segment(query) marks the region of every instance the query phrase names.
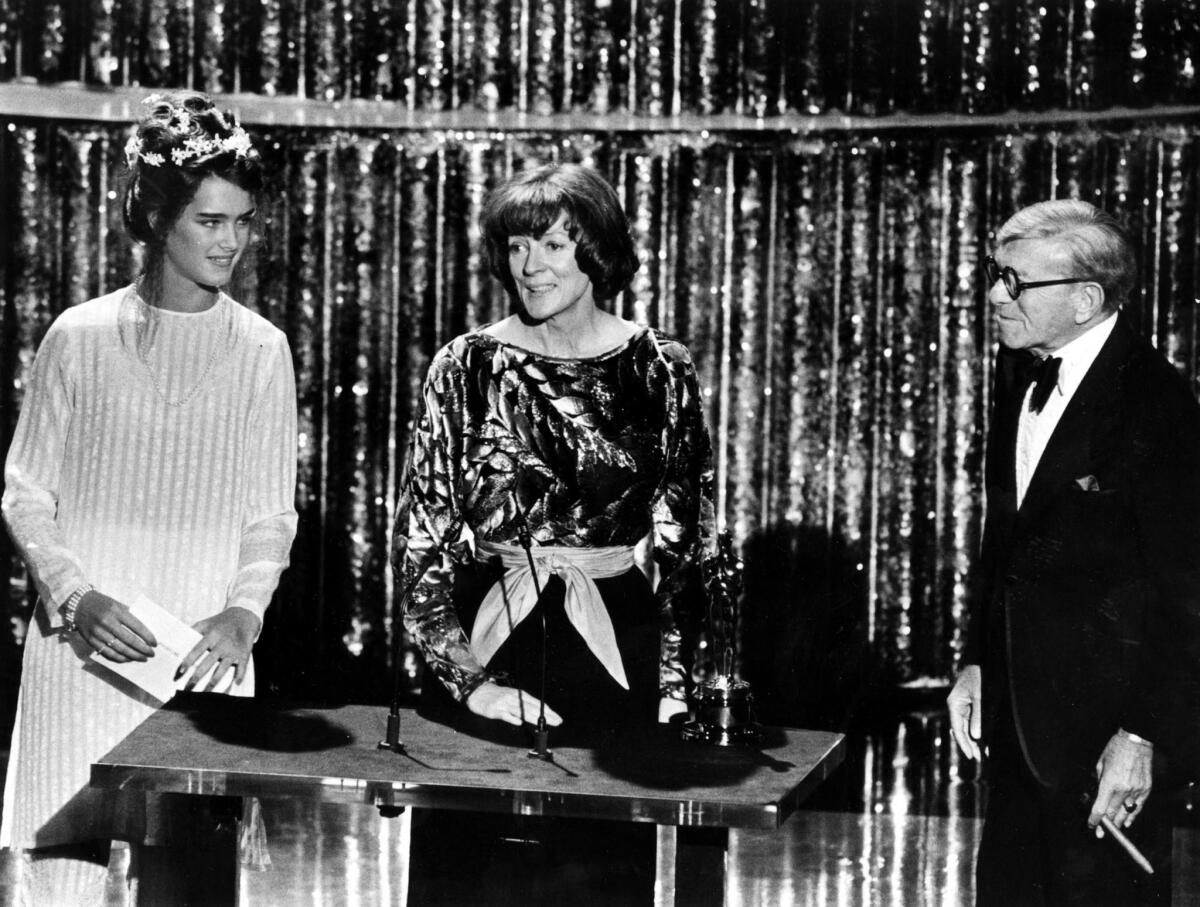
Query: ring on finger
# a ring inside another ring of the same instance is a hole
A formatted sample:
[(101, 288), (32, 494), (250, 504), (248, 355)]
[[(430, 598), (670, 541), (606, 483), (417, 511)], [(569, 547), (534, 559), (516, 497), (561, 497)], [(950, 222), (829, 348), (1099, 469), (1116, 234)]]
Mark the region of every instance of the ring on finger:
[(1132, 812), (1137, 809), (1138, 805), (1136, 801), (1131, 798), (1126, 800), (1122, 803), (1127, 812)]

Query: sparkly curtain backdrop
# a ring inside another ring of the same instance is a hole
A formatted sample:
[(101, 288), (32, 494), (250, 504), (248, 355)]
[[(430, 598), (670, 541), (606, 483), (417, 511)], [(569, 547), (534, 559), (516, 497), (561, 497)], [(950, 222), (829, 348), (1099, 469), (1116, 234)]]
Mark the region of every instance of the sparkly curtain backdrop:
[[(505, 315), (507, 302), (480, 259), (475, 223), (484, 190), (532, 161), (568, 159), (592, 162), (618, 186), (637, 225), (644, 265), (622, 313), (686, 338), (697, 358), (715, 444), (718, 514), (747, 548), (754, 572), (793, 578), (785, 606), (802, 609), (813, 577), (797, 575), (791, 539), (803, 536), (803, 562), (826, 562), (868, 637), (901, 679), (948, 674), (961, 643), (967, 572), (981, 522), (980, 463), (992, 340), (975, 265), (993, 230), (1014, 208), (1038, 198), (1079, 194), (1123, 212), (1147, 244), (1138, 319), (1188, 375), (1196, 373), (1197, 128), (1169, 124), (1121, 131), (1020, 132), (998, 135), (906, 133), (751, 141), (720, 135), (402, 132), (271, 130), (258, 132), (285, 190), (265, 212), (261, 244), (240, 295), (289, 333), (300, 387), (300, 532), (273, 632), (283, 648), (319, 659), (321, 684), (342, 669), (352, 687), (386, 670), (391, 624), (388, 535), (410, 419), (430, 353), (458, 331)], [(7, 212), (4, 229), (3, 426), (10, 432), (35, 343), (57, 310), (123, 284), (133, 265), (115, 219), (122, 126), (0, 120)]]
[[(948, 677), (961, 648), (970, 559), (979, 542), (981, 457), (993, 340), (976, 268), (994, 230), (1014, 209), (1046, 197), (1085, 197), (1125, 215), (1144, 247), (1136, 320), (1190, 378), (1197, 374), (1197, 119), (1200, 18), (1193, 3), (834, 0), (340, 0), (333, 2), (178, 0), (0, 1), (0, 221), (0, 453), (7, 448), (35, 345), (59, 310), (126, 283), (136, 265), (119, 225), (120, 150), (145, 85), (192, 86), (231, 95), (279, 178), (237, 295), (289, 333), (300, 391), (300, 536), (260, 648), (263, 675), (281, 695), (378, 699), (387, 693), (396, 637), (387, 542), (415, 404), (430, 355), (456, 332), (506, 315), (509, 305), (480, 259), (476, 220), (485, 192), (512, 172), (542, 160), (580, 160), (600, 168), (616, 186), (634, 223), (642, 264), (621, 313), (685, 339), (697, 358), (715, 444), (717, 513), (746, 553), (745, 667), (780, 721), (826, 718), (855, 659), (869, 659), (898, 681)], [(30, 602), (19, 558), (0, 538), (0, 572), (19, 637)], [(119, 86), (114, 92), (27, 85), (66, 79)], [(15, 684), (14, 659), (3, 658), (0, 684)], [(400, 647), (404, 667), (416, 671), (412, 649)]]
[(736, 114), (762, 117), (825, 112), (876, 115), (897, 111), (981, 113), (1049, 109), (1093, 110), (1196, 102), (1200, 20), (1196, 0), (763, 0), (0, 0), (0, 80), (23, 78), (52, 83), (70, 80), (113, 86), (164, 86), (324, 100), (390, 100), (412, 110), (515, 110), (528, 113)]

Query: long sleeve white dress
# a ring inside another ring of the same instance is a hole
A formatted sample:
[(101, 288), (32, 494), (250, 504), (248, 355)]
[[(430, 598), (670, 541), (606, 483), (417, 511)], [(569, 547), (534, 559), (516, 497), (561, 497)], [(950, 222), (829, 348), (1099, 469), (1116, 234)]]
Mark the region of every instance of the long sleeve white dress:
[[(86, 583), (127, 604), (141, 593), (189, 624), (236, 605), (262, 617), (285, 566), (295, 531), (296, 398), (290, 353), (284, 333), (224, 294), (204, 312), (185, 314), (150, 308), (132, 286), (67, 310), (53, 323), (38, 352), (5, 468), (4, 518), (36, 584), (40, 597), (27, 635), (17, 716), (5, 789), (0, 846), (37, 847), (100, 838), (137, 839), (145, 801), (88, 788), (89, 766), (157, 708), (154, 700), (89, 661), (90, 650), (77, 634), (64, 632), (58, 610), (73, 590)], [(252, 667), (234, 694), (251, 695), (254, 683)]]

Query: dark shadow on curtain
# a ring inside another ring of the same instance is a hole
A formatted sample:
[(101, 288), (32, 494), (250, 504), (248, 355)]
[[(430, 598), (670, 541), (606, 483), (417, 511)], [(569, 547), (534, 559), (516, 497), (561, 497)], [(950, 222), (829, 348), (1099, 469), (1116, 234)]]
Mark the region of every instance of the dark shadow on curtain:
[(754, 533), (744, 545), (745, 581), (741, 641), (741, 674), (752, 684), (759, 720), (768, 724), (845, 731), (856, 714), (890, 685), (882, 660), (872, 652), (866, 636), (866, 582), (863, 572), (855, 569), (858, 561), (842, 539), (829, 536), (823, 528), (781, 524)]
[[(343, 639), (330, 634), (329, 628), (350, 626), (353, 588), (321, 566), (334, 559), (328, 551), (339, 546), (337, 523), (321, 529), (313, 507), (301, 510), (297, 537), (292, 549), (291, 563), (281, 579), (255, 652), (259, 695), (278, 700), (290, 700), (320, 706), (334, 706), (348, 703), (379, 704), (390, 703), (394, 681), (382, 632), (367, 632), (361, 649), (348, 646)], [(404, 705), (415, 705), (416, 683), (410, 676), (403, 685), (410, 698)]]
[(944, 687), (902, 688), (881, 647), (868, 640), (868, 585), (860, 554), (844, 539), (817, 527), (782, 524), (769, 527), (750, 536), (743, 549), (746, 574), (741, 641), (741, 675), (752, 684), (759, 719), (762, 723), (838, 731), (847, 735), (847, 759), (805, 804), (806, 809), (859, 811), (882, 808), (891, 812), (902, 800), (905, 814), (980, 815), (986, 795), (971, 766), (964, 768), (950, 758)]

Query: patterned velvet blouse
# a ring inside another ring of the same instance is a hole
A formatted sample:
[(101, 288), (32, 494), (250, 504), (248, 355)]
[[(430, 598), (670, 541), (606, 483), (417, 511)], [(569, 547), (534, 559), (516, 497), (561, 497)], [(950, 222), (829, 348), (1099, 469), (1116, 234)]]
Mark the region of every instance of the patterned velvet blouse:
[(521, 523), (513, 496), (527, 520), (535, 544), (589, 547), (634, 546), (648, 537), (659, 582), (656, 593), (661, 611), (660, 693), (664, 697), (683, 699), (685, 682), (675, 609), (688, 566), (697, 561), (712, 520), (707, 490), (711, 485), (710, 446), (694, 367), (685, 346), (645, 328), (618, 347), (594, 358), (564, 359), (537, 354), (478, 331), (459, 336), (436, 354), (426, 378), (422, 408), (414, 432), (394, 536), (393, 560), (400, 592), (417, 583), (405, 609), (404, 624), (419, 646), (429, 667), (460, 701), (489, 676), (473, 654), (451, 597), (456, 565), (473, 562), (471, 538), (517, 545)]

